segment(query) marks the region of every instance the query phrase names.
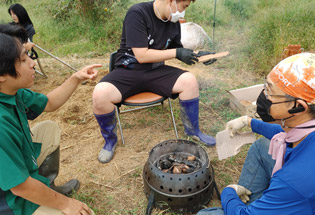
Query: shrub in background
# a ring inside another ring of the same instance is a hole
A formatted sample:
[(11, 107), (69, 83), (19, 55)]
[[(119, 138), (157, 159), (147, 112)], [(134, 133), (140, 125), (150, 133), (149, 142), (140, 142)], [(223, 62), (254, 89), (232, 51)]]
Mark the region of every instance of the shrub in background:
[[(113, 51), (119, 47), (121, 33), (122, 23), (125, 14), (131, 3), (127, 0), (120, 0), (116, 1), (112, 0), (43, 0), (35, 3), (28, 1), (22, 2), (23, 5), (36, 5), (31, 12), (32, 17), (38, 17), (33, 20), (37, 33), (33, 40), (49, 50), (53, 50), (58, 55), (65, 55), (74, 53), (86, 56), (90, 56), (101, 55), (107, 52)], [(46, 14), (44, 18), (42, 14)]]
[(225, 0), (224, 2), (224, 6), (227, 7), (232, 15), (238, 16), (241, 18), (247, 19), (253, 14), (251, 14), (253, 11), (252, 7), (253, 7), (252, 2), (254, 1), (248, 0)]
[(280, 5), (278, 1), (278, 7), (267, 8), (261, 12), (257, 14), (251, 22), (252, 26), (249, 43), (247, 48), (252, 68), (257, 72), (261, 74), (266, 74), (281, 60), (281, 56), (285, 47), (290, 44), (300, 44), (306, 51), (315, 49), (315, 24), (314, 1), (308, 0), (294, 0), (296, 1), (285, 0)]

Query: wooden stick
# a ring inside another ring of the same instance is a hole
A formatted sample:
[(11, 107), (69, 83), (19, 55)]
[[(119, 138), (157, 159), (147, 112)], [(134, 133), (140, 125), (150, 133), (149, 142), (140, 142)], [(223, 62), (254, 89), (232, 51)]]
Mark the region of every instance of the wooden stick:
[(115, 179), (114, 181), (116, 181), (120, 178), (136, 170), (138, 167), (137, 167), (133, 169), (132, 169), (127, 172), (124, 173), (116, 178)]
[(222, 52), (214, 54), (205, 55), (198, 58), (199, 60), (199, 62), (205, 62), (215, 58), (219, 58), (224, 57), (230, 54), (229, 53), (227, 50), (226, 52)]
[(61, 151), (72, 147), (76, 145), (77, 144), (71, 144), (73, 145), (66, 146), (60, 149)]
[(108, 188), (115, 189), (119, 189), (102, 183), (91, 180), (89, 181), (95, 184), (103, 186)]

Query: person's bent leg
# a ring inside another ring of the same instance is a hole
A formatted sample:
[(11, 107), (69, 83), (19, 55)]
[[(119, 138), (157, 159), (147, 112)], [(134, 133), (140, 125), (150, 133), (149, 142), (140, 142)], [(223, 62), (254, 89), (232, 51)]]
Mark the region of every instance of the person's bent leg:
[(209, 208), (203, 209), (199, 211), (198, 212), (196, 215), (224, 215), (224, 211), (223, 209), (218, 207), (213, 207), (215, 208)]
[(104, 147), (100, 150), (98, 157), (99, 162), (103, 163), (107, 163), (113, 158), (115, 150), (117, 143), (117, 132), (116, 121), (117, 123), (114, 104), (120, 102), (122, 98), (121, 94), (117, 88), (113, 84), (106, 82), (102, 82), (97, 84), (93, 92), (93, 111), (96, 119), (100, 127), (101, 133), (105, 141)]
[(46, 158), (46, 157), (52, 153), (59, 147), (60, 143), (61, 131), (59, 127), (55, 122), (49, 120), (38, 123), (35, 126), (31, 128), (31, 133), (33, 134), (32, 139), (33, 142), (41, 143), (41, 151), (39, 157), (37, 158), (37, 162), (38, 166), (42, 166), (41, 165)]
[(252, 192), (249, 203), (250, 203), (261, 197), (264, 190), (268, 188), (271, 177), (272, 170), (274, 166), (275, 162), (268, 153), (269, 148), (270, 140), (265, 138), (260, 138), (252, 144), (248, 152), (239, 180), (238, 184), (244, 186)]
[(177, 80), (173, 88), (173, 93), (179, 93), (179, 98), (181, 117), (183, 123), (185, 128), (185, 133), (189, 136), (195, 138), (209, 146), (213, 146), (216, 142), (214, 137), (205, 134), (200, 131), (199, 124), (199, 90), (198, 83), (194, 75), (188, 72), (181, 74)]
[(58, 175), (59, 171), (60, 163), (60, 142), (61, 130), (55, 122), (49, 121), (45, 121), (38, 124), (31, 129), (33, 135), (33, 142), (38, 142), (42, 143), (41, 149), (41, 153), (37, 159), (37, 161), (39, 168), (39, 174), (46, 177), (50, 180), (50, 188), (51, 188), (58, 192), (68, 196), (74, 191), (77, 191), (80, 186), (79, 180), (73, 179), (61, 186), (56, 186), (54, 181)]

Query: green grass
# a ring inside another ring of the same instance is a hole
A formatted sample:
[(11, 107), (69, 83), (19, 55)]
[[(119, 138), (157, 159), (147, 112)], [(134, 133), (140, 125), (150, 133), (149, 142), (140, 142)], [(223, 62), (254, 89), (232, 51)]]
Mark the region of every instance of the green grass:
[(252, 68), (258, 73), (267, 74), (281, 59), (281, 55), (285, 47), (290, 44), (299, 44), (307, 51), (315, 49), (315, 26), (314, 19), (315, 21), (314, 5), (314, 1), (305, 0), (301, 1), (282, 1), (282, 3), (277, 7), (268, 7), (264, 10), (259, 12), (252, 21), (252, 29), (248, 46), (248, 52), (252, 63), (251, 64)]
[[(305, 50), (315, 50), (315, 25), (314, 0), (223, 0), (217, 2), (215, 37), (215, 46), (217, 51), (230, 51), (230, 56), (216, 62), (214, 77), (207, 81), (204, 77), (197, 77), (200, 85), (200, 118), (202, 122), (202, 129), (213, 136), (219, 131), (223, 130), (226, 122), (240, 116), (230, 109), (228, 96), (226, 91), (246, 86), (253, 81), (243, 80), (236, 80), (241, 72), (245, 70), (263, 74), (267, 73), (279, 60), (284, 47), (289, 44), (301, 44)], [(94, 10), (95, 17), (90, 14), (84, 15), (80, 12), (82, 8), (66, 6), (69, 1), (44, 0), (40, 1), (30, 0), (21, 0), (20, 3), (26, 7), (34, 23), (37, 34), (34, 38), (35, 43), (60, 57), (75, 54), (81, 57), (91, 57), (100, 56), (115, 50), (119, 46), (122, 23), (125, 13), (130, 5), (141, 0), (117, 1), (111, 6), (105, 4), (100, 4)], [(97, 214), (108, 214), (107, 207), (111, 210), (112, 214), (143, 214), (147, 203), (146, 200), (131, 208), (113, 210), (113, 205), (117, 204), (115, 199), (108, 192), (99, 190), (91, 186), (87, 191), (78, 193), (73, 197), (89, 204)], [(214, 1), (204, 0), (198, 0), (186, 10), (186, 20), (198, 23), (212, 38), (214, 17)], [(237, 174), (231, 175), (230, 169), (235, 170), (235, 167), (241, 167), (249, 147), (244, 145), (239, 154), (232, 158), (221, 161), (215, 159), (211, 161), (216, 171), (216, 180), (223, 187), (231, 183), (235, 183)], [(143, 115), (150, 116), (133, 120), (122, 114), (123, 129), (138, 129), (137, 123), (141, 126), (160, 126), (149, 118), (159, 117), (159, 123), (163, 125), (170, 121), (169, 108), (166, 101), (163, 114), (160, 107), (144, 110)], [(173, 109), (178, 130), (183, 130), (181, 123), (179, 106), (177, 101), (172, 101)], [(1, 21), (6, 23), (12, 21), (7, 11), (8, 6), (0, 2)], [(138, 168), (129, 175), (128, 179), (135, 180), (140, 178), (142, 169)], [(226, 83), (224, 78), (229, 75), (228, 79), (235, 78), (235, 83)], [(158, 214), (173, 214), (170, 210)], [(80, 121), (72, 121), (68, 123), (80, 124)], [(173, 130), (172, 126), (170, 122), (170, 127), (164, 129)], [(98, 205), (101, 199), (104, 205)], [(263, 79), (253, 80), (258, 82)], [(124, 145), (119, 147), (129, 147)], [(217, 206), (210, 202), (212, 206)]]
[[(235, 50), (240, 59), (225, 65), (230, 68), (238, 68), (248, 64), (248, 69), (261, 74), (266, 74), (280, 60), (284, 47), (290, 44), (301, 44), (305, 50), (315, 50), (315, 22), (315, 15), (313, 11), (314, 1), (310, 0), (225, 0), (216, 2), (216, 28), (215, 47), (222, 49), (227, 45), (222, 42), (230, 29), (235, 29), (248, 43)], [(127, 9), (133, 4), (142, 1), (138, 0), (102, 1), (96, 0), (94, 6), (84, 3), (89, 1), (51, 0), (36, 1), (32, 0), (22, 0), (18, 1), (27, 9), (34, 24), (36, 32), (34, 39), (35, 43), (58, 56), (62, 56), (75, 54), (86, 57), (92, 57), (99, 56), (117, 49), (119, 46), (122, 24)], [(186, 20), (195, 22), (202, 26), (211, 38), (213, 34), (214, 10), (214, 1), (198, 0), (189, 7), (186, 12)], [(11, 18), (7, 12), (8, 5), (0, 3), (1, 23), (11, 22)]]

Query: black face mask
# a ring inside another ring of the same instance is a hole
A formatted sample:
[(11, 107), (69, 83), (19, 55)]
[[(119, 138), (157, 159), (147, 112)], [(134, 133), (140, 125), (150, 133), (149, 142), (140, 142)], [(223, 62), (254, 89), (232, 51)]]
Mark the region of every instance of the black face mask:
[[(304, 110), (303, 106), (301, 109), (297, 110), (296, 105), (297, 105), (296, 100), (291, 100), (279, 102), (272, 103), (269, 99), (267, 99), (265, 95), (264, 91), (263, 89), (258, 98), (256, 102), (257, 107), (256, 111), (257, 113), (264, 122), (272, 122), (278, 120), (280, 120), (284, 122), (283, 120), (286, 120), (293, 117), (294, 115), (291, 116), (287, 118), (281, 119), (274, 119), (270, 114), (270, 108), (272, 104), (277, 104), (284, 103), (288, 102), (295, 101), (294, 107), (290, 110), (293, 112), (287, 111), (291, 114), (299, 112), (304, 111)], [(294, 109), (296, 110), (293, 110)]]
[(257, 113), (264, 122), (272, 122), (276, 120), (270, 115), (270, 108), (273, 103), (269, 100), (267, 99), (265, 95), (265, 94), (263, 89), (257, 99), (256, 103), (257, 107), (256, 111)]

